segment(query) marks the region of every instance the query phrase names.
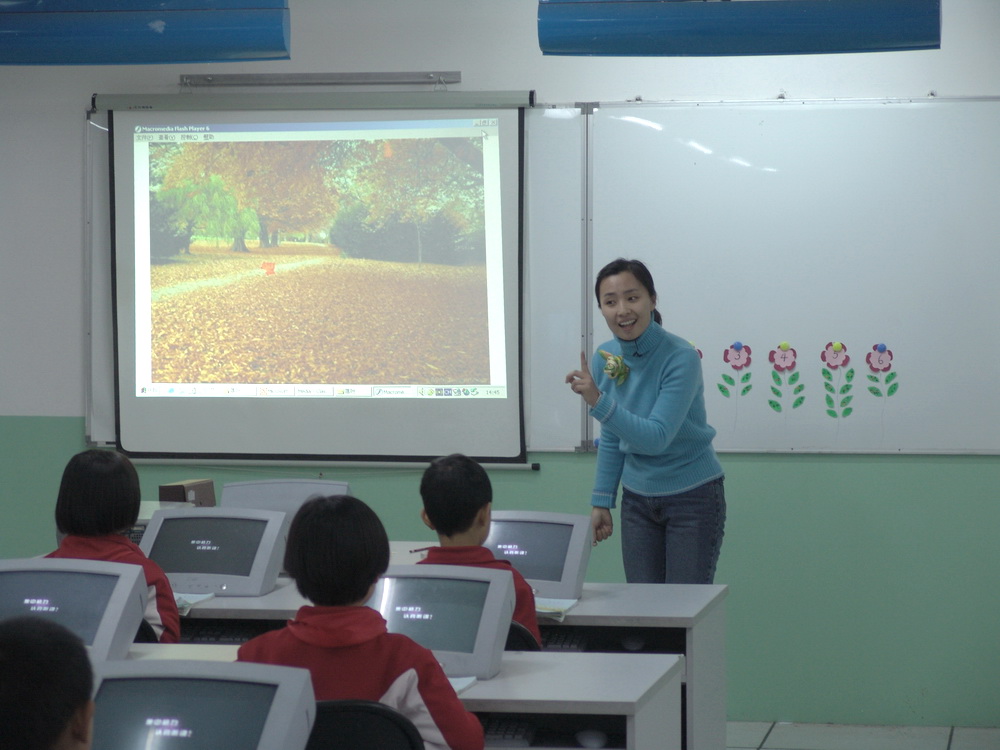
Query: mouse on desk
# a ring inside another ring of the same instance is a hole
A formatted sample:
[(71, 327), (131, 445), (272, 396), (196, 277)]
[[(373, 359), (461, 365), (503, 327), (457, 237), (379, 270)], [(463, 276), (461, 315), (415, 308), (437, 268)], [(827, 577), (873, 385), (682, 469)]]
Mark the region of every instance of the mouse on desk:
[(606, 746), (608, 738), (604, 732), (596, 729), (584, 729), (579, 731), (575, 734), (575, 738), (579, 746), (583, 748), (602, 748)]

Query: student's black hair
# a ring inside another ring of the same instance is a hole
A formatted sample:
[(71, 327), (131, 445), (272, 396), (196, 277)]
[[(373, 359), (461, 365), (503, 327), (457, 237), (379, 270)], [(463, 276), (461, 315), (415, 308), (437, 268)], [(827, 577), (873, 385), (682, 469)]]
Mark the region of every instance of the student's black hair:
[[(631, 273), (644, 288), (654, 301), (658, 299), (652, 275), (643, 262), (633, 259), (618, 258), (604, 266), (597, 274), (594, 291), (599, 305), (600, 303), (600, 286), (605, 278), (626, 272)], [(654, 307), (653, 318), (658, 324), (662, 324), (662, 319), (658, 310)]]
[(36, 616), (20, 616), (0, 622), (0, 737), (4, 748), (23, 750), (48, 750), (53, 747), (78, 710), (90, 701), (93, 688), (93, 672), (86, 649), (81, 639), (62, 625)]
[(469, 530), (480, 509), (492, 501), (492, 487), (486, 471), (474, 460), (462, 454), (456, 453), (434, 460), (424, 472), (420, 486), (420, 492), (426, 514), (438, 533), (449, 536)]
[(132, 463), (125, 455), (112, 450), (92, 449), (79, 453), (71, 458), (64, 470), (56, 503), (55, 517), (57, 529), (62, 533), (84, 536), (99, 536), (124, 531), (134, 524), (139, 514), (141, 496), (138, 475)]
[(318, 606), (343, 606), (362, 601), (370, 588), (385, 572), (389, 563), (389, 540), (383, 525), (373, 510), (358, 498), (347, 495), (311, 497), (299, 508), (290, 526), (284, 561), (285, 569), (294, 580), (300, 593)]

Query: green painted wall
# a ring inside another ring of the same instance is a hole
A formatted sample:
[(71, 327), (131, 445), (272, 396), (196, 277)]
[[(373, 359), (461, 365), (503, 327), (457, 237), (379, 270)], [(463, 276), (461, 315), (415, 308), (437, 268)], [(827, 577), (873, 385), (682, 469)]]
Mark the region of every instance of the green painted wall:
[[(1000, 669), (1000, 545), (994, 540), (1000, 525), (1000, 456), (861, 456), (725, 454), (729, 516), (716, 582), (730, 585), (728, 609), (729, 718), (829, 723), (1000, 726), (997, 686)], [(83, 419), (0, 417), (0, 558), (44, 554), (54, 546), (53, 507), (62, 467), (71, 455), (85, 447)], [(543, 453), (531, 455), (541, 471), (491, 471), (496, 507), (586, 512), (594, 456)], [(351, 481), (352, 492), (373, 505), (394, 539), (432, 540), (419, 520), (418, 469), (328, 469), (322, 474)], [(224, 482), (271, 476), (316, 477), (320, 469), (139, 465), (144, 498), (155, 499), (158, 484), (190, 478), (213, 478), (218, 494)], [(623, 581), (617, 535), (594, 551), (588, 576), (589, 581)]]

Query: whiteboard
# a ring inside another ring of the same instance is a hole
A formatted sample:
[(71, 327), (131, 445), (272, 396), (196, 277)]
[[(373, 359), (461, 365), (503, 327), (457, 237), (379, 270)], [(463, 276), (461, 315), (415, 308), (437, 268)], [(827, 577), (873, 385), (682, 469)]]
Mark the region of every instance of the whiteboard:
[[(593, 271), (618, 255), (644, 259), (653, 271), (665, 327), (692, 341), (703, 354), (706, 403), (719, 450), (744, 451), (995, 453), (1000, 450), (999, 409), (991, 384), (1000, 370), (1000, 348), (993, 343), (1000, 317), (996, 296), (1000, 285), (1000, 103), (996, 100), (909, 101), (601, 106), (593, 116)], [(723, 355), (737, 341), (750, 349), (750, 364), (737, 370)], [(777, 371), (769, 360), (772, 351), (787, 355), (795, 353), (795, 370)], [(831, 343), (843, 345), (829, 365), (820, 359)], [(608, 335), (598, 312), (593, 323), (598, 343)], [(890, 369), (871, 369), (868, 354)], [(892, 356), (873, 350), (882, 343)]]
[[(590, 304), (594, 271), (618, 255), (645, 259), (656, 278), (665, 327), (691, 340), (702, 351), (707, 405), (719, 451), (786, 451), (862, 453), (1000, 453), (1000, 412), (990, 386), (1000, 367), (1000, 349), (991, 343), (1000, 321), (995, 295), (1000, 282), (1000, 101), (993, 98), (913, 101), (604, 104), (588, 115), (578, 107), (540, 107), (526, 112), (523, 358), (527, 446), (532, 451), (573, 451), (599, 432), (562, 379), (577, 364), (580, 350), (591, 351), (610, 334)], [(114, 439), (107, 244), (99, 221), (95, 224), (92, 407), (88, 427), (91, 438)], [(768, 354), (784, 341), (796, 350), (797, 381), (772, 369)], [(723, 361), (723, 352), (737, 340), (751, 347), (751, 365), (737, 372)], [(820, 354), (835, 340), (845, 344), (850, 367), (824, 370)], [(872, 346), (882, 343), (894, 355), (888, 373), (872, 373), (865, 362)], [(827, 383), (834, 389), (834, 417), (827, 414)]]
[(563, 378), (579, 364), (579, 352), (590, 349), (587, 297), (582, 291), (589, 285), (590, 267), (587, 261), (586, 118), (580, 108), (542, 108), (529, 110), (526, 117), (525, 172), (525, 272), (523, 324), (526, 438), (529, 451), (563, 451), (582, 446), (590, 426), (582, 400), (570, 391)]

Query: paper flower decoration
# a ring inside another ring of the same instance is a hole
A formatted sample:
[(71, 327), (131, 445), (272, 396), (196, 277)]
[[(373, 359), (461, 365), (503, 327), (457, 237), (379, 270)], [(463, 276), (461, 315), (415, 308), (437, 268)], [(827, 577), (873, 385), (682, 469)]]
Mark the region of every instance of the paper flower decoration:
[[(872, 351), (867, 354), (866, 361), (872, 373), (867, 374), (867, 379), (874, 384), (868, 387), (868, 391), (874, 396), (881, 398), (887, 398), (893, 396), (898, 390), (897, 371), (888, 372), (892, 369), (893, 354), (884, 343), (873, 345)], [(884, 392), (881, 387), (887, 388)]]
[[(805, 396), (801, 395), (806, 386), (798, 382), (800, 378), (800, 372), (795, 372), (797, 352), (787, 342), (783, 342), (775, 349), (769, 352), (769, 361), (773, 364), (771, 392), (775, 398), (767, 400), (769, 405), (775, 412), (781, 413), (783, 407), (781, 401), (786, 393), (786, 387), (791, 389), (789, 395), (795, 397), (790, 408), (797, 409), (805, 400)], [(788, 373), (787, 382), (783, 376), (782, 372)]]
[(724, 351), (724, 362), (728, 363), (735, 370), (741, 370), (751, 364), (751, 348), (737, 341)]
[(821, 371), (824, 381), (826, 412), (831, 418), (847, 418), (853, 411), (853, 396), (851, 392), (856, 371), (852, 368), (837, 373), (836, 383), (833, 371), (845, 367), (849, 364), (850, 358), (847, 353), (847, 346), (839, 341), (828, 343), (821, 354), (821, 359), (826, 365)]
[(893, 357), (892, 351), (887, 348), (885, 344), (877, 344), (872, 346), (872, 351), (867, 354), (866, 362), (873, 373), (887, 372), (891, 369)]
[(599, 354), (605, 358), (605, 364), (603, 370), (608, 376), (614, 380), (617, 385), (622, 385), (627, 378), (630, 371), (628, 366), (624, 361), (622, 356), (613, 354), (603, 350), (599, 350)]
[(782, 342), (777, 349), (769, 351), (769, 360), (773, 365), (775, 371), (780, 372), (787, 371), (789, 372), (795, 369), (797, 353), (787, 342)]
[[(727, 398), (734, 394), (745, 397), (754, 387), (750, 382), (753, 373), (747, 371), (740, 377), (739, 386), (742, 386), (739, 390), (735, 378), (725, 372), (721, 374), (722, 383), (716, 383), (721, 394)], [(730, 365), (733, 370), (738, 371), (748, 367), (751, 363), (751, 348), (741, 342), (737, 341), (723, 351), (723, 361)]]
[(836, 369), (847, 366), (850, 361), (846, 345), (840, 342), (828, 342), (824, 350), (821, 354), (821, 360), (831, 369)]

